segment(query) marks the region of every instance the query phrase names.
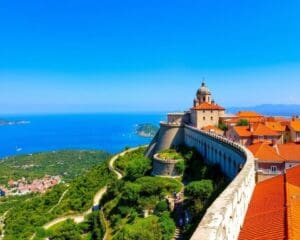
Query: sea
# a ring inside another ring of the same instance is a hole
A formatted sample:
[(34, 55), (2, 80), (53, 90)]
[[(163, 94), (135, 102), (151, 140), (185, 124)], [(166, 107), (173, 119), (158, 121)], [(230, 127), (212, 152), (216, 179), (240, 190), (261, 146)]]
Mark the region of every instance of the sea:
[(139, 136), (134, 133), (138, 124), (149, 123), (159, 126), (159, 122), (165, 119), (165, 113), (100, 113), (98, 114), (60, 114), (36, 115), (0, 116), (0, 119), (12, 121), (28, 121), (28, 124), (10, 125), (0, 126), (0, 158), (2, 159), (6, 157), (21, 154), (30, 154), (39, 152), (63, 150), (68, 149), (80, 149), (103, 150), (112, 153), (116, 153), (122, 150), (126, 147), (131, 147), (148, 144), (152, 139)]

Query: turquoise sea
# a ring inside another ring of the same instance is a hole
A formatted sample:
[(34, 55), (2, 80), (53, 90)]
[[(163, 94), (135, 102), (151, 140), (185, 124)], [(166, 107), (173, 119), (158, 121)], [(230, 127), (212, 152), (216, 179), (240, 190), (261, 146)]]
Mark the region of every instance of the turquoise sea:
[(0, 158), (20, 154), (28, 154), (37, 152), (58, 150), (63, 149), (89, 149), (104, 150), (113, 153), (119, 152), (127, 146), (135, 146), (149, 143), (151, 139), (138, 136), (135, 133), (136, 125), (143, 123), (151, 123), (159, 126), (159, 121), (166, 119), (164, 113), (156, 114), (127, 114), (123, 113), (115, 114), (102, 113), (104, 114), (76, 114), (40, 115), (0, 116), (0, 119), (11, 120), (22, 120), (29, 121), (29, 124), (19, 125), (12, 125), (0, 126)]

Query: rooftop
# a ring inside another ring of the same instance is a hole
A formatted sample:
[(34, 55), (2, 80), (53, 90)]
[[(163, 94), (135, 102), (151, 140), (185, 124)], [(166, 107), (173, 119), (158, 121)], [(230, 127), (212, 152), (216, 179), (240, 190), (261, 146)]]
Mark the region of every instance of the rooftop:
[(294, 143), (280, 144), (273, 146), (270, 142), (266, 141), (260, 141), (248, 146), (248, 149), (252, 152), (255, 157), (262, 161), (282, 161), (280, 162), (287, 161), (300, 161), (300, 144)]
[(213, 103), (210, 103), (204, 102), (202, 103), (201, 103), (195, 107), (194, 107), (191, 109), (198, 110), (225, 110), (224, 108), (217, 104)]
[(269, 179), (259, 183), (256, 186), (249, 205), (244, 224), (240, 233), (239, 240), (251, 240), (266, 239), (279, 240), (279, 239), (300, 240), (300, 166), (298, 166), (287, 170), (286, 174)]

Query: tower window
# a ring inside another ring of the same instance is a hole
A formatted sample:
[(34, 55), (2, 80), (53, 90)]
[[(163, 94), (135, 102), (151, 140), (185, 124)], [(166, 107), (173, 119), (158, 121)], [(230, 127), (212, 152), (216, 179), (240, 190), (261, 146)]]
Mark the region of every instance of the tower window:
[(211, 117), (211, 120), (213, 120), (213, 117)]
[(203, 97), (203, 101), (205, 102), (205, 97)]
[(203, 120), (205, 120), (205, 117), (203, 117)]

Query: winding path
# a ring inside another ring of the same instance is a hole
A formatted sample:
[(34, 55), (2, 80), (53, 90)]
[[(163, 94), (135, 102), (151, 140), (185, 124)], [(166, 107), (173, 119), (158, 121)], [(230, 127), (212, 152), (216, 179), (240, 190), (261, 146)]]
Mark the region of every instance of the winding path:
[[(95, 195), (93, 199), (93, 206), (86, 211), (80, 214), (76, 214), (63, 216), (57, 218), (45, 224), (43, 227), (46, 230), (61, 222), (65, 221), (68, 219), (73, 219), (75, 223), (79, 223), (83, 222), (86, 216), (91, 213), (94, 209), (99, 207), (99, 203), (103, 196), (106, 192), (107, 190), (107, 186), (106, 186), (102, 188), (95, 194)], [(117, 175), (117, 179), (119, 180), (123, 177), (122, 173), (115, 169), (114, 166), (115, 161), (117, 160), (119, 156), (123, 156), (127, 153), (136, 150), (141, 147), (145, 146), (143, 146), (137, 147), (126, 150), (112, 157), (109, 161), (109, 169)], [(51, 209), (48, 211), (52, 210), (59, 205), (64, 196), (68, 190), (68, 188), (62, 195), (58, 203)]]
[(64, 197), (67, 192), (68, 192), (69, 188), (65, 190), (62, 194), (59, 200), (56, 205), (55, 205), (46, 213), (50, 213), (51, 212), (60, 204)]
[(66, 219), (70, 219), (74, 220), (75, 223), (79, 223), (83, 222), (86, 216), (92, 212), (93, 208), (98, 206), (101, 199), (106, 192), (107, 190), (107, 186), (106, 186), (102, 188), (95, 194), (93, 201), (93, 206), (83, 213), (64, 216), (57, 218), (49, 222), (42, 227), (46, 230), (59, 223), (68, 220)]

